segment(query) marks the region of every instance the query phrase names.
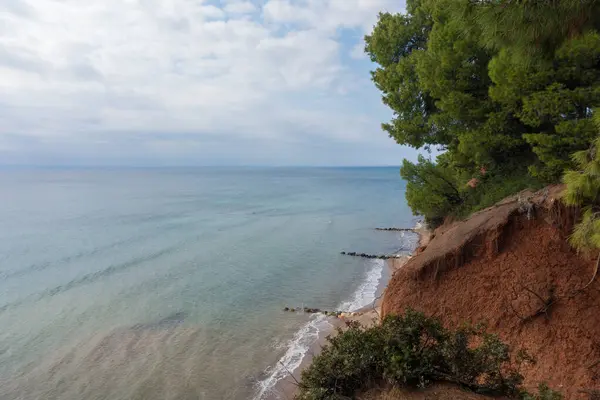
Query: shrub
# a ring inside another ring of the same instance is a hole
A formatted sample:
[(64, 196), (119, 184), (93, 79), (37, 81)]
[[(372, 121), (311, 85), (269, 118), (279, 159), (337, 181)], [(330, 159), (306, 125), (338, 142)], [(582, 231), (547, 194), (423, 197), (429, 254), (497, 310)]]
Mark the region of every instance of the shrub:
[[(329, 339), (329, 343), (302, 374), (298, 400), (317, 400), (349, 398), (362, 391), (381, 383), (410, 387), (424, 387), (435, 381), (453, 382), (476, 392), (514, 397), (519, 396), (522, 377), (511, 363), (509, 348), (494, 335), (487, 333), (483, 327), (465, 327), (452, 331), (444, 328), (439, 320), (409, 309), (403, 316), (387, 316), (378, 327), (365, 328), (356, 323), (350, 323), (348, 329)], [(544, 400), (553, 398), (539, 397)]]
[(544, 184), (536, 178), (529, 175), (524, 170), (520, 170), (515, 166), (514, 171), (509, 168), (504, 168), (491, 172), (482, 178), (480, 184), (475, 188), (468, 190), (464, 197), (465, 201), (462, 206), (455, 211), (455, 215), (460, 218), (466, 217), (475, 212), (491, 206), (509, 196), (526, 189), (537, 190), (542, 188)]
[(541, 383), (538, 388), (538, 394), (533, 395), (528, 393), (524, 393), (522, 397), (525, 400), (560, 400), (563, 398), (561, 394), (549, 388), (546, 383)]
[(424, 217), (428, 226), (433, 229), (442, 224), (446, 217), (465, 218), (475, 212), (493, 205), (506, 197), (526, 189), (538, 190), (545, 185), (538, 179), (529, 175), (525, 166), (519, 164), (518, 160), (495, 166), (489, 170), (483, 169), (472, 171), (461, 171), (452, 167), (452, 163), (443, 155), (438, 158), (439, 163), (435, 163), (420, 156), (418, 163), (414, 164), (405, 159), (400, 175), (407, 181), (406, 192), (407, 203), (415, 213)]

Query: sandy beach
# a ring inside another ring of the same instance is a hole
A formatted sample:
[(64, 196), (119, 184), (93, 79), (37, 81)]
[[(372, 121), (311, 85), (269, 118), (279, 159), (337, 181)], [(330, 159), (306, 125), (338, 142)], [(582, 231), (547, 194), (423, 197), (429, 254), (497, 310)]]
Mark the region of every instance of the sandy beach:
[(415, 250), (412, 254), (398, 258), (391, 258), (386, 261), (389, 271), (389, 279), (382, 283), (385, 286), (379, 297), (376, 299), (375, 303), (370, 306), (358, 311), (355, 316), (345, 318), (345, 320), (358, 322), (362, 325), (366, 327), (372, 326), (379, 322), (381, 317), (381, 304), (383, 299), (383, 295), (387, 287), (387, 284), (393, 275), (407, 263), (413, 255), (417, 249), (427, 246), (431, 237), (431, 232), (422, 225), (413, 231), (419, 235), (419, 240)]
[(392, 276), (408, 262), (416, 250), (428, 244), (431, 237), (431, 232), (421, 225), (413, 231), (419, 235), (418, 243), (412, 254), (396, 258), (391, 258), (385, 261), (389, 271), (382, 280), (379, 294), (374, 303), (355, 312), (347, 314), (339, 318), (329, 317), (328, 321), (331, 326), (329, 330), (324, 331), (313, 345), (302, 361), (301, 365), (292, 373), (286, 378), (278, 382), (267, 397), (268, 400), (291, 400), (295, 395), (302, 371), (311, 363), (313, 358), (320, 353), (322, 349), (327, 343), (328, 337), (337, 335), (339, 329), (345, 329), (347, 321), (357, 322), (366, 327), (374, 326), (381, 320), (381, 303), (388, 283)]

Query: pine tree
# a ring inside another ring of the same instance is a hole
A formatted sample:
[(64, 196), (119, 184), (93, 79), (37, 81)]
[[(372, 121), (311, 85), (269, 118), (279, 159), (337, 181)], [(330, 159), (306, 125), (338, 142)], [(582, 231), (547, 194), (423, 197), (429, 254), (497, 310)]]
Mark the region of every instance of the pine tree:
[(469, 22), (468, 26), (474, 26), (481, 31), (481, 41), (485, 47), (496, 50), (509, 49), (511, 54), (525, 63), (533, 62), (536, 57), (553, 57), (555, 51), (564, 41), (581, 35), (588, 31), (600, 28), (599, 22), (600, 10), (600, 1), (596, 0), (476, 0), (471, 2), (471, 6), (464, 9), (463, 17)]
[[(563, 201), (568, 205), (582, 208), (582, 218), (576, 225), (570, 237), (570, 242), (572, 246), (581, 251), (600, 251), (600, 136), (596, 137), (589, 149), (577, 152), (572, 155), (572, 159), (577, 168), (565, 172), (563, 178), (566, 188), (563, 194)], [(600, 265), (600, 256), (599, 254), (592, 280), (585, 287), (589, 286), (595, 279)], [(600, 115), (596, 112), (593, 117), (596, 127), (600, 131)]]
[[(582, 219), (576, 226), (570, 240), (571, 244), (577, 249), (586, 250), (600, 249), (600, 136), (598, 136), (589, 149), (576, 152), (571, 156), (576, 168), (565, 172), (563, 180), (566, 186), (563, 196), (563, 201), (570, 206), (582, 207)], [(600, 128), (600, 115), (596, 113), (593, 118), (599, 130)]]
[(454, 208), (463, 203), (463, 196), (456, 178), (454, 171), (441, 163), (436, 164), (422, 156), (419, 156), (418, 163), (414, 164), (405, 159), (401, 171), (401, 175), (407, 183), (406, 197), (409, 205), (414, 212), (425, 217), (427, 223), (433, 227), (443, 222), (444, 217), (450, 214)]
[[(599, 134), (592, 120), (592, 110), (600, 107), (600, 0), (407, 0), (406, 14), (382, 13), (371, 35), (365, 37), (365, 50), (378, 66), (372, 73), (372, 80), (382, 93), (383, 101), (393, 112), (392, 122), (382, 124), (383, 129), (400, 144), (419, 148), (443, 150), (444, 157), (433, 162), (405, 163), (402, 174), (409, 182), (406, 193), (413, 210), (436, 219), (449, 215), (463, 215), (495, 200), (509, 190), (519, 190), (542, 183), (558, 183), (565, 170), (581, 168), (569, 155), (587, 149)], [(482, 167), (486, 169), (485, 179), (472, 190), (465, 190), (464, 185), (476, 176)], [(460, 190), (460, 200), (449, 186), (435, 177), (437, 172)]]

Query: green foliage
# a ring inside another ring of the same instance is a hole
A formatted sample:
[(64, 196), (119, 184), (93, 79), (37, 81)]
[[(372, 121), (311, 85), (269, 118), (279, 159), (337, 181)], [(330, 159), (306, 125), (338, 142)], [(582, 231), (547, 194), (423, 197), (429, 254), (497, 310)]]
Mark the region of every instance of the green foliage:
[(516, 164), (508, 164), (497, 169), (493, 170), (480, 178), (480, 183), (474, 188), (469, 188), (465, 195), (465, 200), (462, 206), (453, 211), (454, 216), (461, 218), (466, 217), (474, 212), (478, 211), (491, 206), (511, 195), (526, 189), (530, 189), (535, 190), (540, 189), (545, 185), (539, 179), (528, 174), (526, 168), (522, 165)]
[(398, 386), (423, 387), (435, 381), (452, 382), (482, 393), (497, 394), (515, 397), (520, 395), (521, 376), (511, 363), (509, 348), (494, 335), (489, 334), (481, 327), (466, 327), (453, 331), (444, 328), (438, 319), (430, 318), (409, 309), (403, 316), (387, 316), (380, 324), (369, 329), (352, 322), (348, 329), (329, 339), (329, 343), (302, 374), (298, 400), (318, 400), (351, 398), (358, 392), (385, 382)]
[(405, 160), (401, 169), (401, 175), (407, 183), (407, 190), (406, 195), (408, 204), (414, 212), (424, 216), (430, 224), (434, 225), (441, 219), (450, 213), (464, 201), (453, 171), (449, 168), (434, 163), (420, 155), (417, 165)]
[(480, 44), (494, 53), (487, 67), (492, 83), (489, 88), (490, 99), (519, 121), (514, 128), (536, 156), (529, 163), (529, 173), (547, 182), (556, 182), (564, 170), (571, 167), (570, 153), (587, 148), (596, 135), (591, 118), (591, 109), (600, 105), (600, 36), (597, 31), (600, 26), (600, 2), (567, 0), (527, 1), (490, 0), (471, 3), (460, 15), (454, 14), (455, 18), (462, 18), (469, 32), (478, 31)]
[[(571, 156), (576, 168), (565, 172), (563, 178), (566, 188), (563, 194), (563, 200), (568, 205), (584, 208), (581, 220), (575, 227), (570, 239), (571, 244), (578, 249), (587, 250), (600, 249), (600, 135), (587, 150), (579, 151)], [(600, 116), (596, 113), (593, 117), (600, 130)]]
[(588, 31), (599, 27), (598, 17), (600, 10), (600, 2), (593, 0), (483, 0), (472, 2), (472, 6), (465, 10), (463, 17), (469, 24), (478, 28), (481, 33), (481, 42), (486, 48), (498, 50), (505, 49), (510, 49), (511, 53), (518, 57), (520, 62), (527, 62), (537, 56), (551, 56), (554, 50), (567, 38), (576, 37)]
[[(543, 187), (543, 183), (538, 179), (529, 175), (525, 166), (516, 157), (513, 162), (498, 166), (482, 174), (481, 171), (475, 172), (466, 171), (461, 174), (456, 162), (446, 153), (439, 157), (437, 164), (421, 156), (416, 164), (404, 160), (401, 170), (401, 176), (407, 183), (406, 196), (408, 204), (415, 213), (424, 216), (429, 226), (433, 228), (441, 224), (446, 216), (451, 216), (460, 218), (465, 217), (474, 212), (490, 206), (510, 195), (528, 188), (537, 189)], [(467, 184), (475, 176), (477, 180), (476, 186), (472, 187)]]
[(372, 78), (376, 86), (383, 94), (383, 102), (393, 110), (396, 116), (392, 122), (382, 125), (383, 129), (399, 143), (419, 147), (446, 142), (444, 132), (433, 126), (429, 119), (429, 115), (436, 112), (436, 107), (431, 97), (420, 87), (418, 78), (416, 74), (416, 61), (414, 54), (424, 50), (432, 23), (431, 16), (428, 11), (423, 8), (420, 0), (408, 0), (407, 5), (407, 15), (384, 13), (379, 14), (379, 21), (372, 34), (365, 37), (366, 46), (365, 51), (369, 54), (372, 61), (378, 63), (381, 67), (372, 72)]
[(365, 37), (366, 49), (372, 60), (380, 65), (372, 74), (373, 81), (383, 94), (383, 102), (394, 111), (394, 119), (382, 128), (399, 143), (415, 147), (438, 145), (448, 150), (466, 155), (473, 161), (479, 163), (489, 162), (509, 151), (528, 152), (521, 134), (523, 129), (515, 125), (516, 118), (499, 109), (487, 93), (492, 82), (487, 71), (492, 55), (478, 43), (477, 31), (465, 34), (464, 21), (451, 18), (453, 9), (466, 7), (469, 0), (412, 0), (408, 6), (406, 15), (381, 14), (372, 34)]
[(600, 68), (600, 36), (595, 32), (590, 32), (585, 35), (567, 41), (557, 49), (552, 63), (543, 63), (529, 64), (515, 63), (506, 50), (499, 53), (490, 63), (489, 72), (494, 84), (490, 88), (490, 97), (518, 117), (523, 126), (522, 136), (538, 158), (530, 166), (531, 173), (549, 182), (554, 182), (571, 163), (569, 156), (572, 152), (586, 148), (597, 134), (591, 119), (591, 109), (600, 105)]
[[(487, 188), (499, 193), (510, 187), (520, 190), (526, 181), (558, 182), (565, 170), (575, 167), (569, 155), (587, 148), (597, 135), (590, 111), (600, 105), (600, 0), (516, 0), (409, 0), (406, 14), (381, 14), (372, 34), (366, 37), (366, 51), (379, 66), (372, 74), (372, 79), (383, 95), (383, 100), (394, 112), (393, 120), (382, 128), (399, 143), (417, 148), (435, 147), (444, 151), (444, 158), (435, 164), (420, 162), (413, 166), (404, 163), (402, 175), (408, 178), (407, 197), (414, 211), (434, 220), (487, 206), (496, 196), (465, 190), (464, 183), (477, 177), (481, 166), (499, 180)], [(422, 179), (432, 175), (432, 171), (444, 177), (452, 185), (440, 184), (439, 179)], [(505, 185), (498, 182), (503, 178), (511, 182)], [(449, 186), (458, 189), (460, 200), (454, 196), (456, 191)]]
[(523, 393), (522, 398), (524, 400), (562, 400), (563, 396), (558, 392), (554, 391), (548, 387), (546, 383), (541, 383), (538, 387), (538, 393), (536, 394)]

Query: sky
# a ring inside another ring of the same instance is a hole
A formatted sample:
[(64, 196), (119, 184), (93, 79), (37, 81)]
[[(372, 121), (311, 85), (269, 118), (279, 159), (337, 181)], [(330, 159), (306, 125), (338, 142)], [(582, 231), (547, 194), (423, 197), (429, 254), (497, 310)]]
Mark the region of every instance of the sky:
[(396, 144), (379, 126), (393, 116), (381, 101), (381, 96), (370, 79), (369, 71), (376, 68), (364, 53), (364, 35), (371, 31), (379, 11), (400, 12), (405, 8), (402, 0), (0, 0), (0, 165), (140, 165), (399, 165), (404, 157), (414, 159), (416, 151)]

